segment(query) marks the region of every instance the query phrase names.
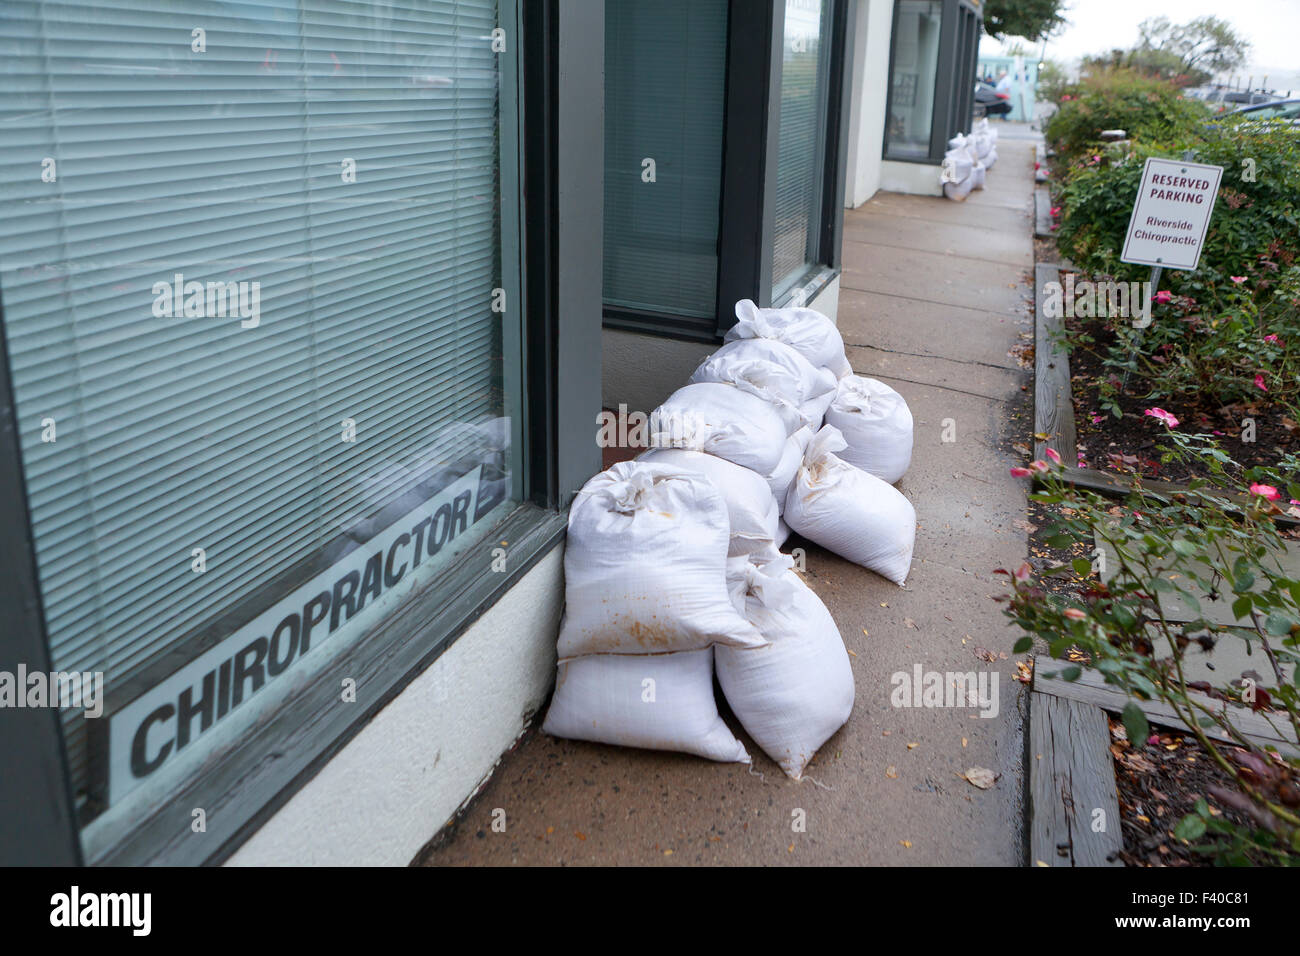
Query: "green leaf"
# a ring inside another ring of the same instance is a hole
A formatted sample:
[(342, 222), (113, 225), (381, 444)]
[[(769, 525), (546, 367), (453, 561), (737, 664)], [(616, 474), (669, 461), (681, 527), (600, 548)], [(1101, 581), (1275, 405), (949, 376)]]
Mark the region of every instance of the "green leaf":
[(1249, 572), (1245, 572), (1238, 577), (1234, 586), (1234, 590), (1238, 592), (1248, 592), (1255, 582), (1255, 577), (1253, 573)]
[(1173, 550), (1182, 556), (1189, 557), (1195, 556), (1198, 552), (1198, 548), (1193, 544), (1185, 539), (1180, 538), (1173, 540), (1172, 545)]
[(1025, 636), (1016, 641), (1013, 647), (1013, 653), (1022, 653), (1029, 650), (1033, 645), (1033, 640), (1031, 637)]
[(1079, 576), (1084, 577), (1088, 576), (1093, 568), (1091, 563), (1087, 558), (1081, 557), (1073, 560), (1071, 565), (1074, 570)]
[(1061, 675), (1063, 680), (1070, 682), (1076, 681), (1082, 673), (1082, 667), (1077, 666), (1068, 666), (1064, 668)]
[(1279, 637), (1288, 635), (1291, 631), (1292, 623), (1291, 619), (1284, 615), (1278, 614), (1272, 614), (1266, 619), (1265, 628), (1268, 634)]
[(1205, 821), (1200, 815), (1190, 814), (1181, 819), (1174, 829), (1174, 837), (1190, 842), (1200, 839), (1205, 834), (1207, 826)]
[(1121, 718), (1126, 730), (1129, 741), (1139, 747), (1145, 743), (1149, 735), (1149, 726), (1146, 716), (1138, 705), (1131, 701), (1122, 710)]
[(1232, 607), (1232, 612), (1235, 618), (1240, 619), (1248, 618), (1252, 605), (1252, 597), (1249, 595), (1242, 595), (1233, 602)]

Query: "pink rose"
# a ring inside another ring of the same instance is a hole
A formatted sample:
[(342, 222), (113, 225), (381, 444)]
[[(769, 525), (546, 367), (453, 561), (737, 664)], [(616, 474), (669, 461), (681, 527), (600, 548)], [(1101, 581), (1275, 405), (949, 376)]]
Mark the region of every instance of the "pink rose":
[(1017, 466), (1010, 469), (1010, 473), (1013, 477), (1022, 478), (1031, 476), (1033, 472), (1029, 468)]
[(1277, 488), (1269, 485), (1255, 483), (1250, 486), (1249, 491), (1253, 494), (1261, 496), (1271, 501), (1278, 500), (1281, 496)]
[(1074, 620), (1083, 620), (1087, 618), (1085, 612), (1077, 608), (1066, 608), (1063, 613), (1065, 617)]
[(1153, 300), (1162, 304), (1168, 304), (1172, 299), (1172, 293), (1166, 290), (1160, 290), (1153, 296)]
[(1261, 390), (1267, 392), (1268, 390), (1262, 374), (1257, 374), (1254, 379), (1255, 386)]
[(1021, 566), (1012, 574), (1016, 581), (1023, 582), (1028, 580), (1032, 570), (1028, 562), (1022, 562)]
[(1265, 336), (1264, 337), (1264, 341), (1276, 344), (1281, 344), (1279, 337), (1275, 334), (1270, 334)]
[(1243, 283), (1247, 280), (1247, 276), (1229, 276), (1230, 280), (1235, 284), (1239, 284)]
[(1045, 449), (1045, 454), (1055, 463), (1059, 465), (1063, 462), (1058, 453), (1050, 447)]
[(1171, 428), (1176, 427), (1179, 423), (1179, 419), (1162, 408), (1155, 407), (1145, 410), (1144, 415), (1156, 418), (1164, 423)]

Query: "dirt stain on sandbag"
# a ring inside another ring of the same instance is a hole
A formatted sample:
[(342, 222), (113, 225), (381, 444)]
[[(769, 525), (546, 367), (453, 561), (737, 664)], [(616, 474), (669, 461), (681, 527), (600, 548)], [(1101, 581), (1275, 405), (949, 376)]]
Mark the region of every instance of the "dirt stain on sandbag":
[(640, 646), (662, 648), (671, 647), (678, 636), (676, 629), (655, 623), (651, 623), (638, 619), (634, 619), (627, 624), (624, 629), (628, 635), (634, 639)]

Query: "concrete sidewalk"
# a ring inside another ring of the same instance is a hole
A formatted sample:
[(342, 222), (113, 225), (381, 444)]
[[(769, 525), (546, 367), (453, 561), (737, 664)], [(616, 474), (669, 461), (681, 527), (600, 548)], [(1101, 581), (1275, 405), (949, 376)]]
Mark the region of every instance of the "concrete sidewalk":
[[(839, 321), (855, 371), (886, 381), (908, 400), (916, 425), (914, 462), (899, 486), (916, 507), (919, 528), (912, 572), (905, 590), (795, 537), (785, 546), (807, 548), (807, 581), (828, 605), (851, 652), (858, 696), (851, 719), (821, 750), (802, 784), (791, 782), (743, 733), (718, 696), (725, 717), (754, 757), (754, 771), (685, 756), (552, 739), (531, 729), (457, 821), (428, 821), (441, 838), (422, 861), (429, 865), (553, 864), (908, 865), (1022, 865), (1025, 861), (1025, 687), (1014, 680), (1013, 633), (990, 596), (1007, 590), (991, 570), (1016, 567), (1026, 556), (1025, 487), (1007, 474), (1015, 460), (1009, 443), (1028, 439), (1031, 377), (1008, 353), (1031, 332), (1033, 142), (1004, 135), (987, 187), (964, 202), (882, 193), (846, 215)], [(977, 708), (899, 708), (890, 704), (895, 672), (912, 675), (918, 664), (923, 671), (997, 674), (997, 715), (981, 719)], [(974, 766), (1001, 774), (992, 790), (979, 790), (958, 776)], [(492, 830), (497, 808), (505, 812), (506, 832)], [(806, 832), (793, 832), (797, 809), (806, 815)]]

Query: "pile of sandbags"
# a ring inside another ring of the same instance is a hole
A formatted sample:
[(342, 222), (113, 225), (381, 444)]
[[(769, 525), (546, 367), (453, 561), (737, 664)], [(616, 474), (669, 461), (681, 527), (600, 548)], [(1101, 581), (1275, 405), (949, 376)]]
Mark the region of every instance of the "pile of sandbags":
[(998, 134), (996, 129), (989, 125), (987, 118), (981, 118), (974, 125), (969, 135), (959, 134), (948, 141), (941, 171), (941, 179), (945, 196), (956, 201), (964, 201), (973, 189), (984, 189), (987, 170), (992, 168), (997, 159), (996, 143)]
[(558, 684), (542, 730), (556, 736), (691, 753), (716, 760), (748, 762), (749, 756), (719, 717), (712, 689), (714, 669), (733, 712), (758, 745), (793, 778), (799, 779), (818, 748), (847, 720), (853, 704), (853, 681), (846, 650), (829, 612), (779, 551), (791, 530), (902, 585), (909, 571), (916, 520), (911, 504), (893, 486), (910, 464), (913, 420), (901, 395), (881, 383), (852, 374), (840, 334), (831, 320), (810, 308), (762, 309), (745, 299), (736, 306), (737, 323), (688, 381), (648, 416), (649, 450), (590, 479), (571, 508), (565, 558), (566, 609), (560, 632)]

